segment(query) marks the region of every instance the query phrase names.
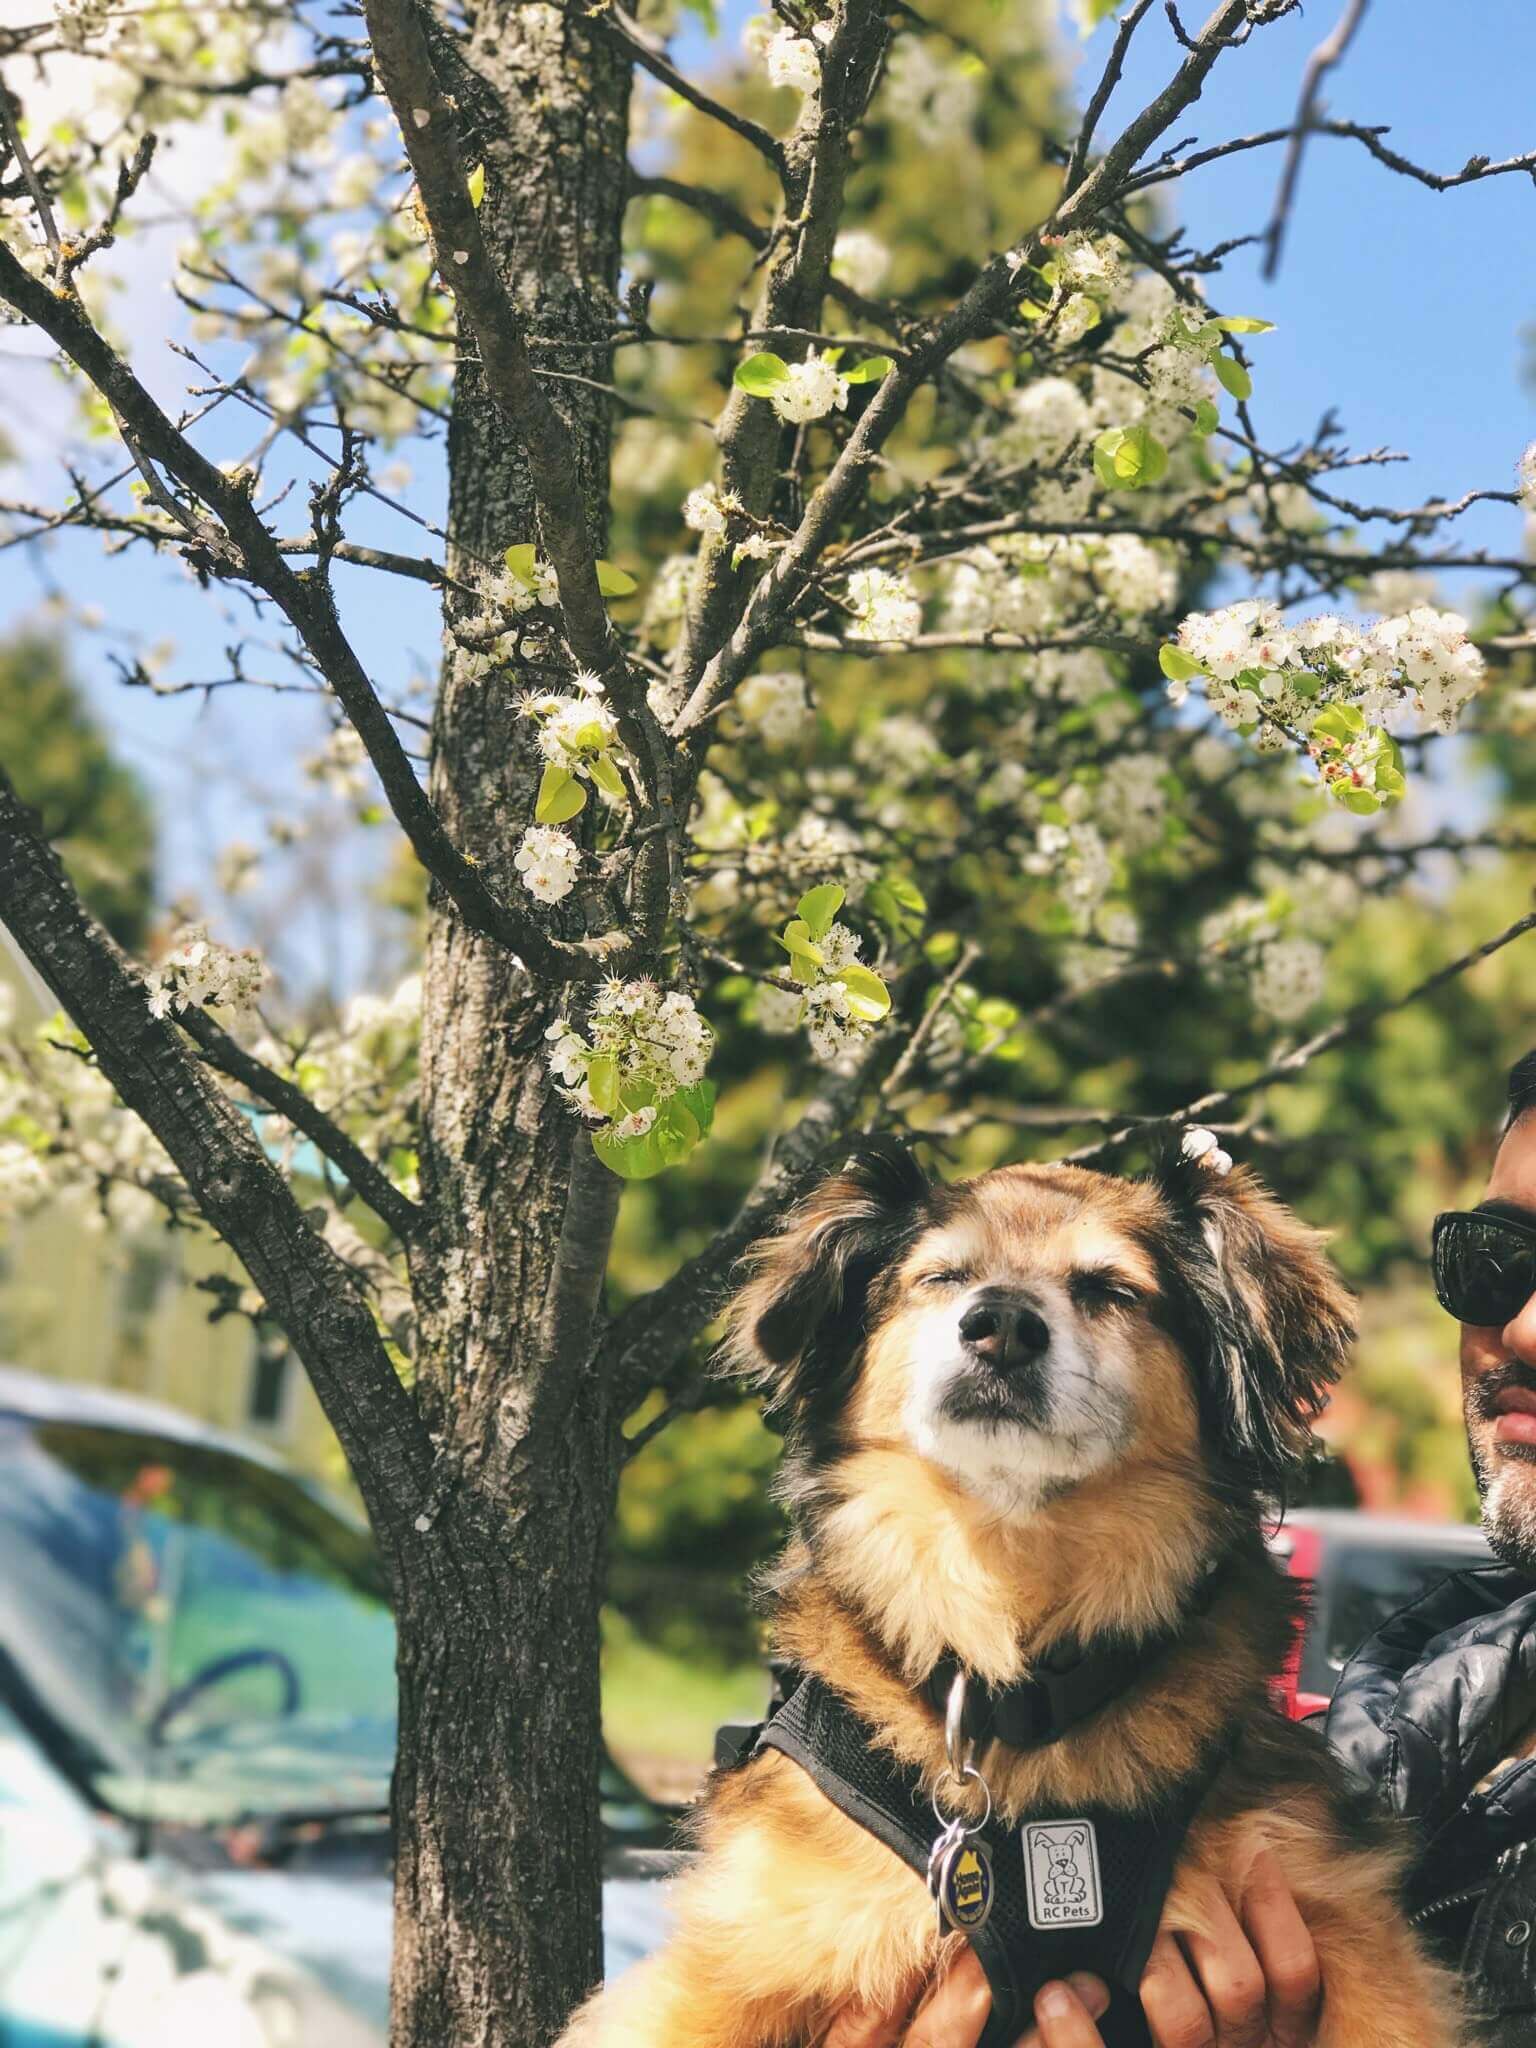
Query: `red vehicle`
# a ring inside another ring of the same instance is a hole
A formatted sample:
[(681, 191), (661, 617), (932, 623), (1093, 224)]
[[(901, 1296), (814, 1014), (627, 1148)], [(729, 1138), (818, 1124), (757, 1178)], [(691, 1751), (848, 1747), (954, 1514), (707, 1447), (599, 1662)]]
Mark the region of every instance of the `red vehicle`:
[(1304, 1620), (1278, 1687), (1287, 1714), (1294, 1719), (1326, 1709), (1339, 1675), (1352, 1653), (1391, 1615), (1452, 1571), (1495, 1562), (1479, 1527), (1415, 1520), (1345, 1509), (1292, 1510), (1269, 1538), (1271, 1547), (1305, 1588)]

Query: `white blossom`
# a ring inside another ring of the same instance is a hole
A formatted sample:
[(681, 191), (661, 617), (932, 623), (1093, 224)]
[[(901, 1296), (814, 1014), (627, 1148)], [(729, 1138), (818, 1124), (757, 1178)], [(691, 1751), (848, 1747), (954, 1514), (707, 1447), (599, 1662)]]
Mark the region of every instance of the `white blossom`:
[(1522, 505), (1528, 512), (1536, 514), (1536, 440), (1525, 448), (1516, 466), (1517, 490)]
[(912, 638), (921, 628), (921, 604), (903, 576), (876, 568), (858, 570), (847, 579), (846, 596), (854, 616), (845, 629), (847, 638), (892, 643)]
[(1280, 1022), (1293, 1022), (1313, 1008), (1323, 993), (1325, 978), (1325, 954), (1314, 940), (1299, 936), (1286, 936), (1268, 942), (1260, 950), (1248, 984), (1255, 1006)]
[(232, 950), (210, 939), (204, 926), (190, 923), (177, 930), (171, 945), (147, 977), (150, 1013), (160, 1019), (192, 1007), (226, 1008), (239, 1013), (253, 1005), (262, 987), (265, 971), (259, 957), (252, 949)]
[(691, 529), (707, 536), (720, 536), (726, 531), (727, 517), (716, 486), (713, 482), (706, 482), (689, 492), (683, 503), (682, 516), (685, 524)]
[(1029, 382), (1011, 394), (1009, 403), (1010, 423), (1001, 440), (1004, 447), (1046, 465), (1056, 462), (1090, 427), (1090, 409), (1076, 386), (1064, 377), (1042, 377)]
[(773, 388), (769, 398), (780, 419), (797, 424), (812, 422), (834, 410), (846, 408), (849, 388), (846, 378), (813, 347), (802, 362), (788, 365), (788, 379)]
[(764, 47), (763, 55), (769, 81), (775, 86), (789, 88), (808, 96), (820, 92), (821, 68), (815, 43), (809, 38), (800, 36), (792, 26), (784, 25), (769, 37)]
[(580, 849), (570, 835), (559, 829), (535, 824), (525, 829), (514, 857), (514, 865), (528, 891), (536, 900), (551, 904), (561, 901), (572, 891), (580, 866)]
[(923, 38), (903, 33), (890, 54), (885, 71), (884, 94), (892, 119), (921, 146), (948, 147), (970, 132), (979, 104), (978, 81), (966, 70), (940, 59)]
[(736, 707), (742, 719), (757, 731), (769, 745), (789, 746), (801, 735), (811, 717), (804, 676), (792, 671), (754, 673), (742, 683), (736, 695)]
[(885, 243), (871, 232), (861, 229), (844, 229), (835, 239), (831, 267), (832, 275), (863, 296), (872, 297), (883, 288), (890, 265), (890, 253)]

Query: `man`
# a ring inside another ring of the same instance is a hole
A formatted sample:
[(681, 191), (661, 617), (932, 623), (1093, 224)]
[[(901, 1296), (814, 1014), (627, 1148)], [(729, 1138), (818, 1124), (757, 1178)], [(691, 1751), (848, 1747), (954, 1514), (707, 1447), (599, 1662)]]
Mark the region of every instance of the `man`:
[[(1511, 1072), (1506, 1120), (1485, 1196), (1475, 1210), (1442, 1216), (1435, 1226), (1436, 1297), (1459, 1324), (1463, 1407), (1485, 1533), (1501, 1565), (1455, 1573), (1386, 1624), (1346, 1666), (1325, 1721), (1326, 1738), (1390, 1812), (1412, 1824), (1420, 1847), (1406, 1899), (1416, 1923), (1488, 2018), (1487, 2048), (1536, 2048), (1536, 1056), (1533, 1050)], [(1325, 1991), (1316, 1953), (1277, 1864), (1265, 1857), (1219, 1939), (1188, 1951), (1160, 1935), (1141, 1985), (1143, 2005), (1156, 2048), (1311, 2048)], [(974, 2048), (988, 2013), (985, 1980), (969, 1955), (914, 2013), (844, 2013), (827, 2036), (828, 2048)], [(1077, 1978), (1042, 1990), (1028, 2048), (1102, 2048), (1095, 2018), (1108, 2001), (1095, 1979)]]

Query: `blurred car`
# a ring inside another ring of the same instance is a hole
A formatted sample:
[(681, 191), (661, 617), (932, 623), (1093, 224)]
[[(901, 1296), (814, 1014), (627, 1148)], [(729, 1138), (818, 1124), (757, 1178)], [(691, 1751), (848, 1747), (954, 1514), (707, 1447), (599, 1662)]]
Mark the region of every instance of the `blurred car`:
[(1479, 1528), (1473, 1526), (1398, 1518), (1347, 1509), (1290, 1510), (1269, 1537), (1270, 1546), (1305, 1590), (1302, 1625), (1279, 1684), (1280, 1695), (1288, 1715), (1296, 1719), (1326, 1708), (1343, 1667), (1355, 1650), (1395, 1612), (1453, 1571), (1495, 1561)]
[[(395, 1738), (394, 1630), (374, 1547), (363, 1523), (266, 1453), (150, 1402), (0, 1368), (0, 2048), (380, 2048), (386, 2037), (391, 1898), (388, 1796)], [(605, 1968), (614, 1975), (661, 1940), (672, 1819), (604, 1759)]]

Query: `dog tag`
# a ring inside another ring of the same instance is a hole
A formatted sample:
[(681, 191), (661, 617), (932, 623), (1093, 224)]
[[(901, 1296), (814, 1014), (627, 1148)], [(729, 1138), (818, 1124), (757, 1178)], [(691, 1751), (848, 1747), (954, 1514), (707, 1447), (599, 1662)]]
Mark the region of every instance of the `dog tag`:
[(1066, 1926), (1096, 1926), (1103, 1920), (1103, 1902), (1095, 1826), (1089, 1819), (1027, 1824), (1021, 1832), (1030, 1925), (1040, 1931)]
[(974, 1932), (985, 1925), (992, 1909), (994, 1886), (990, 1852), (980, 1840), (969, 1836), (963, 1836), (948, 1847), (940, 1860), (935, 1877), (935, 1892), (942, 1919), (959, 1932)]

